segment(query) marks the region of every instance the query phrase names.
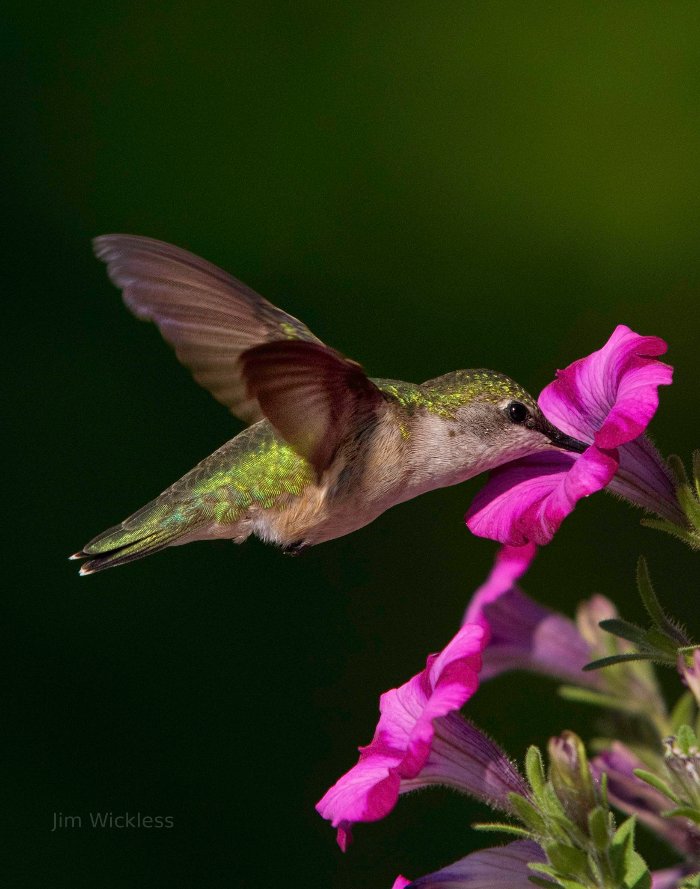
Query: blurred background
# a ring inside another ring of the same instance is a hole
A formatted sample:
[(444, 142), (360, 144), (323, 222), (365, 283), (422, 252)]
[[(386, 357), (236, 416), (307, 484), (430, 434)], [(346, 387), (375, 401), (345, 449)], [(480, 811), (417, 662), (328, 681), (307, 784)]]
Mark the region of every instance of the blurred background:
[[(661, 450), (687, 456), (700, 439), (697, 410), (700, 189), (700, 11), (696, 4), (486, 3), (77, 2), (17, 5), (4, 13), (6, 199), (4, 320), (6, 336), (5, 584), (2, 597), (4, 882), (12, 887), (252, 887), (299, 883), (312, 888), (390, 887), (397, 872), (417, 877), (493, 840), (469, 829), (485, 810), (446, 790), (404, 798), (386, 821), (357, 828), (355, 845), (343, 856), (313, 805), (372, 737), (379, 693), (406, 680), (453, 635), (467, 600), (489, 570), (496, 546), (467, 533), (462, 516), (481, 480), (436, 492), (392, 510), (364, 529), (292, 559), (263, 544), (198, 543), (84, 580), (66, 555), (149, 500), (241, 428), (179, 365), (155, 329), (131, 318), (90, 249), (90, 237), (113, 230), (150, 235), (189, 248), (240, 277), (375, 375), (420, 381), (456, 368), (485, 366), (510, 374), (536, 394), (561, 366), (601, 346), (619, 321), (667, 340), (676, 383), (664, 393), (652, 431)], [(613, 597), (632, 620), (641, 618), (634, 588), (635, 559), (644, 552), (664, 601), (698, 632), (694, 556), (680, 544), (639, 526), (640, 513), (604, 494), (582, 504), (523, 580), (527, 592), (568, 613), (594, 591)], [(469, 707), (470, 715), (515, 757), (565, 727), (594, 733), (593, 713), (557, 699), (554, 684), (528, 676), (508, 676), (482, 688)], [(86, 817), (90, 811), (171, 816), (172, 830), (51, 830), (54, 812)]]

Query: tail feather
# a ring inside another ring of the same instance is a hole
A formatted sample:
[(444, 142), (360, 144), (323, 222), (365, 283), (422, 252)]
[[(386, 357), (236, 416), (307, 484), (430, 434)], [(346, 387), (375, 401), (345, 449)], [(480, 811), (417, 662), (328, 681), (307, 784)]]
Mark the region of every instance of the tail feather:
[[(178, 535), (172, 535), (155, 533), (132, 544), (108, 551), (91, 558), (81, 566), (79, 574), (83, 576), (95, 573), (102, 570), (126, 564), (157, 552), (172, 544)], [(83, 552), (83, 557), (87, 557), (91, 554)]]
[(128, 563), (152, 554), (172, 545), (184, 536), (188, 535), (206, 520), (201, 512), (183, 509), (159, 499), (147, 505), (118, 525), (105, 531), (93, 539), (79, 552), (74, 554), (71, 559), (84, 558), (89, 560), (81, 566), (80, 575), (86, 575)]

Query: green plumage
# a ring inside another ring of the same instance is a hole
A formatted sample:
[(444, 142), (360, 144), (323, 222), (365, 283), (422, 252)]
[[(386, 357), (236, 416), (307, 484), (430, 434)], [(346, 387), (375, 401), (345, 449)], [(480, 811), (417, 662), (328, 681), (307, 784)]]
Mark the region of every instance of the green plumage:
[(261, 421), (243, 431), (204, 460), (159, 496), (118, 525), (100, 534), (84, 547), (83, 554), (97, 557), (83, 566), (83, 572), (88, 573), (136, 559), (166, 547), (179, 538), (196, 532), (198, 528), (214, 524), (223, 525), (234, 524), (252, 506), (256, 505), (265, 509), (274, 508), (279, 501), (300, 493), (314, 478), (313, 470), (308, 463), (276, 435), (268, 421)]

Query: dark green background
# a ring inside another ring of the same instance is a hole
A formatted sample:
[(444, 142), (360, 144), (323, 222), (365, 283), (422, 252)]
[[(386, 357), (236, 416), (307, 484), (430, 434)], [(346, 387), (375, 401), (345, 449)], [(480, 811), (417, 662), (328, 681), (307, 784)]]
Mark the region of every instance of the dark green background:
[[(493, 366), (537, 393), (558, 367), (601, 346), (618, 322), (667, 338), (677, 382), (665, 392), (652, 431), (662, 451), (685, 454), (697, 445), (698, 297), (700, 290), (700, 14), (696, 3), (205, 3), (21, 4), (4, 21), (3, 59), (10, 107), (4, 116), (6, 221), (3, 312), (6, 452), (2, 739), (3, 885), (21, 887), (389, 887), (397, 871), (417, 876), (490, 841), (468, 829), (485, 812), (459, 796), (435, 790), (402, 800), (387, 821), (357, 829), (357, 843), (345, 857), (312, 806), (372, 736), (379, 693), (411, 676), (454, 633), (465, 603), (488, 570), (496, 546), (468, 535), (461, 517), (481, 481), (434, 493), (387, 513), (369, 527), (292, 560), (254, 541), (238, 549), (224, 542), (184, 547), (97, 577), (81, 580), (65, 556), (162, 490), (241, 427), (182, 370), (155, 330), (131, 318), (90, 250), (90, 237), (109, 231), (137, 232), (172, 241), (215, 261), (306, 322), (317, 334), (379, 375), (422, 380), (458, 367)], [(581, 505), (525, 578), (527, 591), (568, 612), (593, 590), (614, 596), (631, 618), (640, 616), (633, 592), (634, 560), (644, 551), (666, 600), (697, 629), (693, 555), (671, 540), (639, 527), (637, 511), (602, 494)], [(531, 677), (507, 677), (480, 690), (469, 713), (515, 756), (568, 725), (591, 734), (591, 714), (557, 701), (553, 685)], [(174, 817), (172, 831), (50, 831), (54, 812), (126, 811)]]

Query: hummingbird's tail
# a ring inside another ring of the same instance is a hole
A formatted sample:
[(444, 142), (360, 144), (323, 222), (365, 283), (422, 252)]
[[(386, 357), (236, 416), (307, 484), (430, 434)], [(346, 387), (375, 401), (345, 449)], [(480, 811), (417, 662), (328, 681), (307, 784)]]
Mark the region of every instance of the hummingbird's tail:
[(89, 558), (79, 571), (82, 576), (128, 563), (152, 554), (179, 542), (185, 542), (183, 538), (192, 539), (192, 534), (207, 521), (200, 511), (184, 508), (173, 508), (173, 504), (158, 498), (145, 506), (120, 524), (109, 529), (98, 535), (70, 558), (75, 559)]

